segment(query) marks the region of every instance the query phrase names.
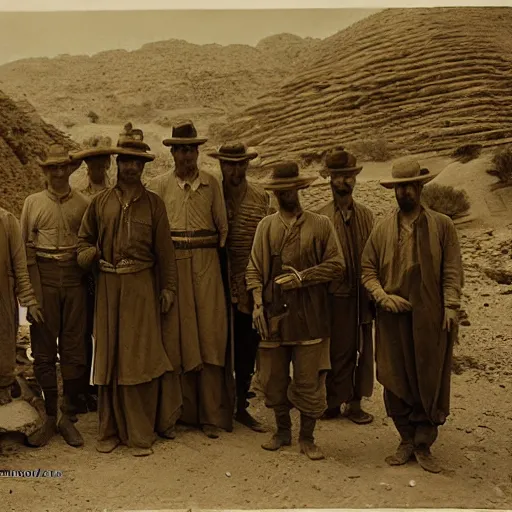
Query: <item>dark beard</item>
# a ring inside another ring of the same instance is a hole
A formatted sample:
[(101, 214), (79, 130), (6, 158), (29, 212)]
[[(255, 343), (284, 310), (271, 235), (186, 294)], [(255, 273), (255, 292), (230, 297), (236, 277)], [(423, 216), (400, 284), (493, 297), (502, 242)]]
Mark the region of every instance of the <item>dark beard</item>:
[(281, 209), (289, 213), (293, 213), (298, 207), (299, 206), (297, 202), (291, 202), (279, 201), (279, 205)]
[(346, 188), (338, 188), (334, 187), (331, 183), (331, 188), (334, 194), (340, 197), (345, 197), (351, 194), (352, 192), (353, 191)]
[(397, 201), (400, 208), (403, 212), (408, 213), (414, 210), (417, 205), (416, 201), (413, 200), (409, 198), (403, 198), (399, 200), (397, 200)]

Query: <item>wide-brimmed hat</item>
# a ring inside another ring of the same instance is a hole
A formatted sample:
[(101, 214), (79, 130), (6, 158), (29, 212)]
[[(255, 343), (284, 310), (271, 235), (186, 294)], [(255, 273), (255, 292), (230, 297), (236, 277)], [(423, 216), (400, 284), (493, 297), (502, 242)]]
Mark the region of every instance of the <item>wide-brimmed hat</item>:
[(90, 158), (101, 156), (109, 156), (116, 153), (116, 149), (112, 145), (112, 140), (110, 137), (94, 136), (84, 141), (83, 143), (84, 149), (82, 150), (70, 153), (73, 159), (81, 159), (86, 160)]
[(117, 145), (114, 151), (114, 154), (128, 156), (144, 160), (151, 161), (155, 159), (155, 155), (148, 153), (150, 149), (149, 145), (143, 142), (144, 136), (142, 129), (134, 129), (131, 123), (127, 123), (124, 127), (124, 131), (120, 133)]
[(437, 174), (432, 173), (426, 168), (422, 168), (417, 160), (411, 157), (408, 157), (395, 161), (392, 166), (392, 179), (385, 180), (381, 180), (380, 183), (383, 187), (390, 189), (397, 185), (417, 182), (422, 183), (426, 183), (435, 178)]
[(200, 145), (204, 144), (208, 139), (203, 137), (198, 137), (197, 131), (192, 121), (184, 121), (172, 127), (172, 133), (171, 138), (163, 140), (163, 145), (167, 146), (182, 145)]
[(234, 162), (242, 162), (252, 160), (258, 157), (258, 152), (247, 152), (247, 147), (244, 143), (238, 142), (236, 143), (230, 143), (224, 144), (215, 152), (208, 153), (208, 156), (215, 158), (221, 161)]
[(57, 166), (70, 165), (74, 163), (73, 159), (71, 157), (69, 151), (65, 147), (60, 144), (54, 143), (49, 146), (44, 160), (37, 159), (37, 163), (42, 167)]
[(308, 188), (311, 183), (317, 179), (316, 176), (301, 176), (299, 170), (298, 163), (291, 161), (287, 161), (276, 164), (269, 179), (261, 184), (267, 190), (275, 191), (297, 189), (303, 189)]
[(344, 150), (337, 150), (339, 149), (327, 153), (325, 161), (325, 165), (328, 171), (332, 174), (358, 174), (362, 171), (362, 166), (358, 166), (355, 156)]

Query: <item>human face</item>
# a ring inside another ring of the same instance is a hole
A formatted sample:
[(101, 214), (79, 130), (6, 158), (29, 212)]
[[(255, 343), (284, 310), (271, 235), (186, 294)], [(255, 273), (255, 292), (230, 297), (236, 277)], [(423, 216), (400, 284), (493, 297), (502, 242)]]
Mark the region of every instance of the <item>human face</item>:
[(49, 186), (53, 189), (57, 190), (61, 190), (69, 186), (69, 178), (73, 171), (73, 167), (69, 165), (52, 165), (54, 166), (49, 166), (44, 169), (44, 173)]
[(331, 174), (331, 187), (335, 194), (341, 197), (345, 197), (352, 194), (356, 183), (356, 173), (339, 173), (335, 172)]
[(289, 190), (278, 190), (274, 192), (278, 202), (280, 209), (281, 209), (287, 212), (292, 212), (298, 209), (300, 205), (298, 189), (291, 189)]
[(422, 185), (418, 183), (409, 183), (405, 184), (395, 185), (395, 194), (397, 202), (401, 211), (408, 213), (413, 211), (417, 208), (420, 203), (421, 192), (422, 190)]
[(144, 169), (145, 164), (144, 160), (128, 156), (121, 155), (117, 157), (118, 175), (118, 180), (123, 183), (128, 184), (135, 184), (140, 182), (142, 173)]
[(104, 183), (105, 175), (111, 166), (111, 159), (109, 155), (104, 156), (98, 156), (86, 159), (86, 164), (88, 168), (88, 175), (91, 182), (98, 185)]
[(237, 187), (243, 183), (246, 178), (246, 174), (248, 166), (248, 162), (246, 161), (233, 162), (227, 161), (221, 161), (220, 164), (224, 182), (232, 187)]
[(197, 170), (197, 163), (199, 152), (198, 145), (176, 145), (171, 148), (171, 153), (174, 159), (176, 169), (179, 171), (192, 174)]

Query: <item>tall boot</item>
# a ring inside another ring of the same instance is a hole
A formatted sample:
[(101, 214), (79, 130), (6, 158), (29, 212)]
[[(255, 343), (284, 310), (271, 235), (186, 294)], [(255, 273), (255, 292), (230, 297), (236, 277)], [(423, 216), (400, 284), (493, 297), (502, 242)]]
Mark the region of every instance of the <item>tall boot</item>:
[(387, 457), (385, 460), (388, 465), (395, 466), (404, 465), (411, 459), (414, 454), (414, 438), (416, 429), (415, 426), (410, 424), (404, 425), (399, 424), (398, 420), (394, 420), (395, 426), (400, 434), (401, 440), (395, 454)]
[(257, 432), (266, 432), (266, 430), (261, 423), (256, 420), (247, 410), (249, 404), (246, 393), (241, 393), (237, 398), (237, 405), (236, 409), (235, 420), (253, 430)]
[(316, 445), (314, 441), (314, 431), (316, 424), (316, 419), (301, 412), (300, 421), (301, 419), (299, 439), (301, 453), (305, 453), (311, 460), (320, 460), (325, 458), (321, 450)]
[(280, 409), (274, 409), (277, 431), (268, 442), (262, 444), (263, 449), (271, 451), (275, 451), (279, 449), (283, 446), (291, 446), (291, 422), (290, 409), (287, 407)]
[(36, 432), (26, 437), (26, 444), (32, 447), (41, 447), (47, 444), (51, 438), (57, 433), (56, 423), (57, 415), (58, 393), (57, 389), (43, 389), (46, 417), (42, 426)]
[(77, 400), (83, 388), (83, 379), (65, 380), (64, 383), (64, 393), (63, 402), (61, 408), (61, 417), (57, 425), (58, 430), (68, 445), (75, 447), (83, 446), (84, 442), (82, 436), (75, 426), (77, 409)]

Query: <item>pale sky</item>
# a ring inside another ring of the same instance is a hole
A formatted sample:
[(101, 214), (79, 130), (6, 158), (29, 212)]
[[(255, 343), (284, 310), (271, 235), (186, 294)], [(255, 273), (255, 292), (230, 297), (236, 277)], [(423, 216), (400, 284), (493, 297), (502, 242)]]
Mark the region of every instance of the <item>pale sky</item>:
[(58, 12), (0, 12), (0, 64), (24, 58), (39, 57), (53, 57), (60, 54), (93, 54), (101, 51), (119, 49), (136, 50), (146, 43), (172, 39), (181, 39), (198, 44), (218, 43), (223, 45), (232, 44), (243, 44), (254, 45), (263, 38), (280, 33), (290, 33), (305, 37), (325, 38), (376, 12), (381, 9), (348, 9), (231, 10), (134, 11)]

